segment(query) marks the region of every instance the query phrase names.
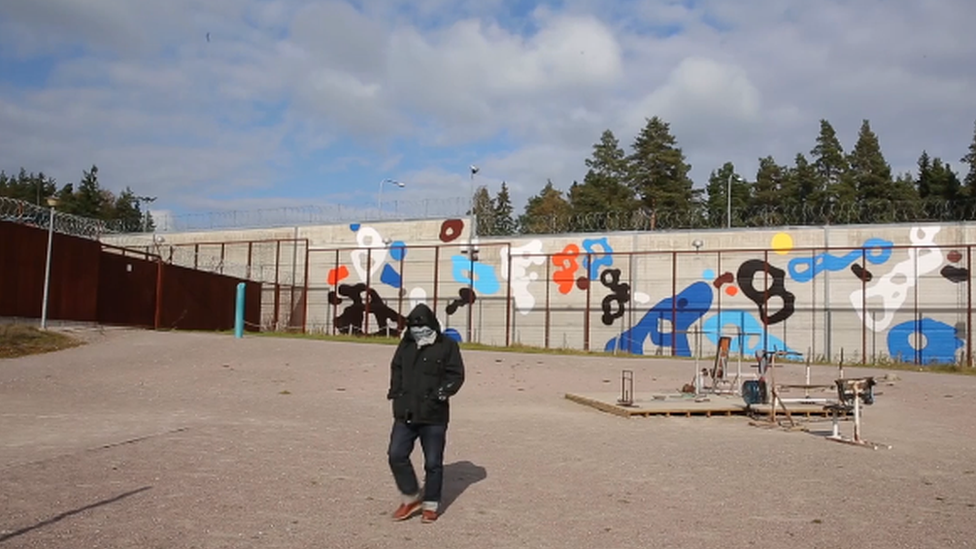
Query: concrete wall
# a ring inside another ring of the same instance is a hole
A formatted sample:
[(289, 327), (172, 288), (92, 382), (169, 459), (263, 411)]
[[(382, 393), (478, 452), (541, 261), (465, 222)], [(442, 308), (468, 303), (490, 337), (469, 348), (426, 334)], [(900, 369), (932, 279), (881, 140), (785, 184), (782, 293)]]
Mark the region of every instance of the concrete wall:
[[(525, 345), (687, 356), (714, 354), (719, 335), (732, 336), (732, 350), (750, 356), (758, 349), (784, 349), (836, 360), (843, 350), (847, 361), (876, 361), (895, 355), (914, 363), (966, 361), (971, 319), (971, 243), (976, 242), (976, 223), (779, 228), (532, 236), (475, 239), (478, 254), (472, 282), (467, 249), (468, 227), (463, 220), (416, 221), (221, 232), (167, 234), (158, 251), (176, 263), (246, 276), (250, 257), (250, 277), (270, 282), (305, 284), (305, 243), (249, 241), (308, 238), (308, 325), (309, 330), (381, 332), (420, 300), (432, 305), (453, 337), (497, 345), (520, 343)], [(137, 247), (150, 244), (144, 236), (105, 237), (106, 242)], [(366, 286), (374, 293), (369, 315), (364, 315)]]

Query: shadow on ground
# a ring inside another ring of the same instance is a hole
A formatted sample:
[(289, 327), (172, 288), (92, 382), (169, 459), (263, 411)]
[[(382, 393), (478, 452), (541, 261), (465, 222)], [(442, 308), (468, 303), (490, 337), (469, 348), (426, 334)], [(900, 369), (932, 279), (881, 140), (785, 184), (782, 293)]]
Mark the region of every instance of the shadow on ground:
[(487, 478), (487, 473), (485, 468), (477, 465), (469, 461), (460, 461), (444, 465), (444, 482), (442, 494), (441, 508), (441, 512), (446, 511), (453, 503), (467, 488), (476, 483)]

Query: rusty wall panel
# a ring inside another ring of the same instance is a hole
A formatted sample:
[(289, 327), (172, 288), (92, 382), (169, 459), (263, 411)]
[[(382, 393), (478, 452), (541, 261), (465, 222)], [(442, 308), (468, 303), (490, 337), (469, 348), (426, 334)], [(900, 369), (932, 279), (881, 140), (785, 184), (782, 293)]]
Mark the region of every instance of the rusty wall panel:
[[(162, 271), (162, 288), (160, 306), (160, 329), (208, 330), (219, 331), (232, 330), (234, 326), (234, 314), (237, 284), (243, 280), (232, 277), (173, 265), (164, 265)], [(247, 284), (245, 291), (245, 326), (248, 331), (257, 331), (260, 321), (260, 283), (243, 281)]]
[[(47, 230), (9, 222), (0, 221), (0, 316), (11, 316), (37, 318), (41, 317), (47, 246)], [(49, 289), (48, 318), (54, 320), (97, 321), (97, 298), (100, 261), (100, 244), (93, 240), (55, 233), (52, 244), (51, 276)]]
[(152, 328), (154, 323), (156, 288), (157, 262), (108, 252), (102, 252), (100, 259), (98, 299), (98, 323)]

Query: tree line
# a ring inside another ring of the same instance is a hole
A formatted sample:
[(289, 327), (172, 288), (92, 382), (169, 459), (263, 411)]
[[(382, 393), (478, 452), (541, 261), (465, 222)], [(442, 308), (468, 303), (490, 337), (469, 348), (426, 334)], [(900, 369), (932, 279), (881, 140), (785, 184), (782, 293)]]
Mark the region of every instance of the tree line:
[[(862, 121), (854, 147), (846, 152), (829, 120), (821, 120), (818, 135), (809, 153), (798, 152), (789, 164), (780, 163), (770, 155), (760, 158), (757, 173), (745, 178), (730, 161), (712, 170), (705, 188), (695, 188), (688, 174), (691, 168), (668, 123), (657, 116), (649, 118), (626, 152), (610, 128), (604, 131), (585, 162), (587, 170), (582, 182), (575, 181), (564, 193), (549, 180), (539, 193), (529, 198), (521, 215), (515, 215), (506, 182), (493, 198), (484, 186), (475, 193), (474, 204), (479, 234), (488, 235), (668, 228), (695, 228), (862, 223), (879, 223), (907, 221), (976, 219), (976, 128), (967, 152), (959, 161), (967, 172), (962, 179), (947, 160), (922, 150), (914, 173), (893, 174), (868, 119)], [(732, 216), (728, 214), (730, 197)]]
[(83, 175), (78, 184), (67, 183), (59, 188), (56, 181), (42, 172), (28, 172), (22, 167), (16, 176), (10, 176), (4, 171), (0, 171), (0, 197), (12, 198), (47, 208), (47, 198), (53, 197), (58, 199), (57, 212), (71, 214), (102, 221), (108, 222), (118, 230), (126, 232), (153, 231), (155, 227), (151, 214), (142, 210), (142, 203), (151, 202), (155, 198), (138, 196), (128, 186), (117, 195), (102, 187), (98, 180), (98, 168), (93, 164), (90, 170), (83, 170)]

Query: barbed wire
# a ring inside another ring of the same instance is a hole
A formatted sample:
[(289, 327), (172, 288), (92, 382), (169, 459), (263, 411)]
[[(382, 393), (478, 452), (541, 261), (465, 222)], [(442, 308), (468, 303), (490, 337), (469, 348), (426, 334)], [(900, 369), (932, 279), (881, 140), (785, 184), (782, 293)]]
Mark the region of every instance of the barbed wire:
[(154, 219), (159, 232), (177, 232), (201, 230), (260, 228), (390, 220), (433, 219), (462, 216), (469, 210), (470, 200), (464, 197), (446, 197), (445, 198), (414, 200), (389, 200), (382, 203), (382, 209), (334, 205), (321, 206), (317, 205), (248, 210), (229, 210), (171, 215)]
[[(755, 228), (789, 226), (806, 226), (960, 221), (976, 219), (976, 200), (952, 201), (931, 199), (911, 201), (867, 200), (856, 203), (733, 208), (730, 225), (734, 228)], [(487, 212), (481, 212), (478, 217), (477, 234), (484, 236), (498, 236), (524, 234), (552, 234), (592, 232), (670, 230), (724, 228), (728, 225), (726, 208), (718, 212), (709, 212), (705, 206), (676, 210), (640, 210), (522, 216), (514, 219), (500, 219)]]
[[(105, 234), (113, 234), (121, 232), (120, 223), (89, 218), (72, 214), (55, 211), (53, 227), (54, 231), (63, 234), (88, 238), (96, 239)], [(25, 201), (6, 197), (0, 197), (0, 220), (13, 222), (45, 229), (49, 227), (51, 220), (51, 210)]]

